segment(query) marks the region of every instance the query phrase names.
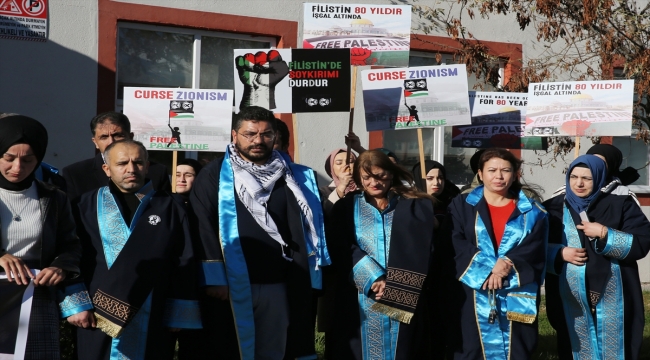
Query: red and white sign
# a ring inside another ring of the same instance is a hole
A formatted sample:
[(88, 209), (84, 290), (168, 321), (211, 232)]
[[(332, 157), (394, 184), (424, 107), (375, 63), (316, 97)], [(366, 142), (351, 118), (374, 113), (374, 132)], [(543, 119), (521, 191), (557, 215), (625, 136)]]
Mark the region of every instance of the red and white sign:
[(47, 41), (48, 21), (47, 0), (0, 0), (0, 38), (21, 40), (42, 41)]

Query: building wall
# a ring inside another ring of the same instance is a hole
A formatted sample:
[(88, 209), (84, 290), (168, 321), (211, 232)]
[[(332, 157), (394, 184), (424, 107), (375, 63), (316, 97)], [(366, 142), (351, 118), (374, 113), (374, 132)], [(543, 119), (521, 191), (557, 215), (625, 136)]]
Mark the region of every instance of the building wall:
[(92, 156), (94, 147), (90, 141), (89, 121), (96, 113), (97, 75), (97, 5), (95, 1), (81, 0), (51, 1), (49, 7), (48, 42), (35, 42), (16, 40), (0, 39), (0, 112), (14, 112), (30, 116), (42, 122), (48, 130), (49, 142), (45, 161), (59, 167), (78, 160)]

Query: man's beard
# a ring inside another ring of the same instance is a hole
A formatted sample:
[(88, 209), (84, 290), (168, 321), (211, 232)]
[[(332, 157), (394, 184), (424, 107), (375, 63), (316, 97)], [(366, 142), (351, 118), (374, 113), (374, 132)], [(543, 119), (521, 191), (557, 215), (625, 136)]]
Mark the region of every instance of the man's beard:
[[(246, 159), (254, 162), (266, 160), (270, 158), (272, 153), (273, 149), (268, 147), (265, 143), (261, 143), (257, 145), (252, 145), (244, 149), (240, 144), (241, 143), (236, 143), (235, 146), (240, 155), (242, 155)], [(255, 148), (265, 150), (260, 154), (255, 154), (250, 151)]]

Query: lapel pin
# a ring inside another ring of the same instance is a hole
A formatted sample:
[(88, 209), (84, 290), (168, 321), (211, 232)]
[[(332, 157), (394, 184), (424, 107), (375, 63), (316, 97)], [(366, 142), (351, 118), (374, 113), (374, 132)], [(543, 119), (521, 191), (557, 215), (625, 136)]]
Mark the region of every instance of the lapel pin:
[(156, 225), (161, 222), (161, 218), (157, 215), (150, 215), (148, 218), (148, 222), (152, 225)]

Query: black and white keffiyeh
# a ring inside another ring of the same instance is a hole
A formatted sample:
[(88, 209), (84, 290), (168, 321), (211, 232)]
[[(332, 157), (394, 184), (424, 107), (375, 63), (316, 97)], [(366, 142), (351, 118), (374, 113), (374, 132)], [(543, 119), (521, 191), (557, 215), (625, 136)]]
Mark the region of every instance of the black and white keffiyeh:
[[(278, 231), (277, 227), (267, 210), (266, 205), (277, 180), (283, 177), (296, 199), (303, 215), (309, 226), (309, 237), (314, 249), (318, 249), (318, 236), (315, 229), (313, 214), (303, 193), (293, 175), (289, 166), (277, 151), (273, 151), (271, 157), (265, 165), (259, 165), (243, 160), (233, 143), (229, 147), (231, 165), (233, 170), (235, 190), (240, 200), (251, 214), (258, 224), (276, 241), (284, 247), (288, 246)], [(291, 260), (287, 256), (283, 253), (284, 259)]]

